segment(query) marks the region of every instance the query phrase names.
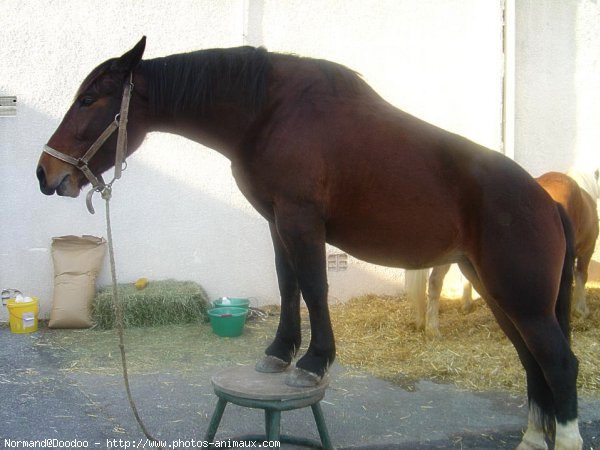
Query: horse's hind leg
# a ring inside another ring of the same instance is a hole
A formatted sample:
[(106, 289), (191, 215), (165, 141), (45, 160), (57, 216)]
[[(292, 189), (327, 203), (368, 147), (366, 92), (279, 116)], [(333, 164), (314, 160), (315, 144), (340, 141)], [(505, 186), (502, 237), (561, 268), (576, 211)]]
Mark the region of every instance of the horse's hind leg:
[(541, 411), (544, 410), (553, 409), (552, 394), (544, 379), (541, 369), (528, 349), (520, 334), (512, 322), (491, 298), (482, 285), (474, 268), (470, 262), (465, 260), (459, 263), (460, 270), (473, 284), (476, 289), (489, 306), (500, 327), (510, 340), (517, 351), (520, 360), (525, 369), (527, 378), (527, 388), (529, 408), (528, 424), (527, 429), (517, 450), (547, 450), (544, 428)]
[(300, 314), (300, 291), (297, 279), (292, 263), (276, 230), (274, 224), (269, 223), (275, 254), (275, 262), (281, 300), (280, 322), (274, 340), (265, 352), (266, 356), (256, 364), (256, 370), (260, 372), (282, 372), (288, 367), (300, 346), (301, 341)]
[(461, 309), (465, 314), (471, 312), (473, 309), (472, 286), (472, 284), (468, 281), (463, 282), (462, 308)]
[(577, 425), (577, 400), (575, 383), (577, 372), (577, 362), (569, 347), (568, 342), (554, 317), (541, 317), (535, 318), (523, 317), (511, 318), (507, 314), (490, 295), (482, 284), (476, 271), (470, 262), (465, 260), (459, 264), (462, 272), (470, 280), (489, 306), (501, 328), (513, 344), (526, 371), (529, 408), (528, 428), (516, 450), (544, 450), (548, 448), (544, 436), (551, 433), (557, 420), (555, 449), (576, 449), (581, 448)]
[[(571, 449), (576, 450), (581, 449), (582, 442), (579, 434), (577, 420), (577, 400), (576, 383), (578, 368), (578, 362), (570, 348), (567, 338), (563, 333), (556, 319), (550, 316), (534, 318), (524, 316), (511, 318), (538, 365), (538, 369), (530, 368), (527, 375), (528, 385), (533, 384), (533, 388), (537, 391), (533, 397), (537, 402), (541, 401), (542, 394), (547, 395), (548, 387), (552, 395), (547, 397), (551, 400), (552, 404), (539, 404), (547, 422), (543, 423), (546, 430), (550, 431), (555, 424), (555, 450)], [(552, 411), (553, 411), (556, 423), (549, 423)], [(529, 371), (533, 373), (531, 383)]]

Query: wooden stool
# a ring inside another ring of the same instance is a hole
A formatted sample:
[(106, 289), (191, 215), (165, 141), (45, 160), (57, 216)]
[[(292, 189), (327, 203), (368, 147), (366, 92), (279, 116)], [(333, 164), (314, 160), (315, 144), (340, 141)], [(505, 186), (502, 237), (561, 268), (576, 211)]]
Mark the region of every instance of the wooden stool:
[[(215, 375), (211, 379), (218, 402), (211, 419), (205, 438), (206, 442), (213, 442), (225, 408), (228, 402), (245, 407), (265, 410), (265, 420), (266, 436), (250, 436), (247, 440), (258, 440), (262, 439), (312, 447), (319, 447), (328, 450), (333, 448), (331, 443), (320, 404), (328, 384), (326, 380), (316, 387), (304, 388), (298, 388), (287, 386), (284, 382), (288, 372), (278, 373), (262, 373), (255, 371), (254, 367), (246, 366), (236, 366), (221, 371)], [(311, 406), (321, 441), (320, 445), (316, 441), (297, 437), (280, 435), (280, 420), (282, 411), (291, 410)]]

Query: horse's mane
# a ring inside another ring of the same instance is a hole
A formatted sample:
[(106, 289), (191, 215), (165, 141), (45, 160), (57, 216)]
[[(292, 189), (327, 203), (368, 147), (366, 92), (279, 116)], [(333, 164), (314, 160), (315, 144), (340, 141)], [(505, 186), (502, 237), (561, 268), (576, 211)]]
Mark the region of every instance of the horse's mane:
[[(274, 62), (278, 60), (290, 60), (312, 62), (319, 70), (332, 94), (336, 95), (360, 90), (359, 86), (367, 86), (357, 73), (341, 65), (324, 60), (314, 59), (268, 52), (264, 48), (244, 47), (204, 50), (141, 61), (139, 68), (149, 81), (149, 91), (148, 95), (151, 109), (172, 115), (193, 109), (201, 111), (217, 101), (222, 102), (240, 103), (251, 111), (260, 107), (266, 97), (268, 78)], [(315, 81), (306, 79), (307, 91)]]
[(139, 68), (149, 81), (149, 95), (150, 106), (153, 111), (160, 110), (175, 116), (178, 112), (207, 107), (217, 101), (241, 101), (247, 108), (255, 108), (260, 105), (266, 94), (267, 75), (270, 65), (267, 51), (262, 48), (241, 47), (229, 49), (211, 49), (181, 54), (172, 55), (155, 59), (141, 61)]
[[(148, 95), (151, 111), (155, 112), (159, 111), (174, 116), (181, 112), (202, 111), (217, 102), (239, 103), (250, 111), (258, 109), (266, 98), (268, 78), (275, 61), (284, 61), (303, 64), (305, 68), (311, 66), (315, 69), (307, 75), (303, 72), (305, 86), (295, 86), (300, 88), (300, 95), (317, 91), (337, 96), (350, 95), (359, 92), (375, 93), (362, 79), (359, 74), (342, 65), (325, 60), (301, 57), (294, 55), (269, 52), (265, 48), (244, 47), (202, 50), (141, 61), (138, 68), (148, 81)], [(109, 70), (116, 58), (112, 58), (98, 65), (83, 81), (76, 95), (76, 99), (90, 88), (103, 92), (110, 92), (115, 89), (110, 78), (99, 78), (102, 74)]]
[(323, 88), (330, 94), (336, 96), (350, 96), (359, 93), (367, 93), (377, 95), (369, 85), (364, 81), (359, 73), (345, 66), (328, 60), (294, 56), (295, 58), (315, 65), (324, 77), (324, 83)]

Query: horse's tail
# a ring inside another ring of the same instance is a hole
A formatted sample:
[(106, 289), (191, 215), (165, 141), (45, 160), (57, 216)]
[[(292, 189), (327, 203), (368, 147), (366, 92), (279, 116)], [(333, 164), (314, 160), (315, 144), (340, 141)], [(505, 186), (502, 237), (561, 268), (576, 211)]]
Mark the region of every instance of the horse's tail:
[(566, 243), (566, 248), (558, 296), (555, 308), (556, 316), (562, 331), (566, 338), (570, 343), (571, 331), (570, 317), (571, 311), (572, 285), (573, 283), (575, 255), (575, 245), (574, 230), (570, 218), (561, 204), (556, 203), (562, 223), (564, 231)]

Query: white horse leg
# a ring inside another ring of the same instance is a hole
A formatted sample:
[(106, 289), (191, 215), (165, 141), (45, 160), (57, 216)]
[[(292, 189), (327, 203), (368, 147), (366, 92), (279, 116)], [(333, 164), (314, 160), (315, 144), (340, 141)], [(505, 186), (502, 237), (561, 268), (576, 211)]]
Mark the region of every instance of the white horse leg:
[(578, 270), (575, 274), (575, 288), (573, 298), (573, 305), (572, 309), (575, 315), (585, 318), (589, 313), (589, 309), (586, 303), (585, 286), (582, 275)]
[(585, 255), (577, 258), (577, 262), (575, 270), (575, 288), (573, 297), (572, 312), (577, 316), (584, 318), (589, 315), (589, 309), (587, 305), (586, 298), (585, 286), (587, 279), (587, 272), (591, 256)]
[(427, 302), (426, 321), (425, 330), (427, 336), (434, 337), (438, 337), (441, 335), (439, 329), (439, 302), (445, 276), (450, 268), (450, 264), (446, 265), (433, 267), (429, 280)]
[(423, 269), (421, 270), (406, 270), (405, 275), (405, 289), (408, 299), (412, 303), (415, 315), (415, 323), (417, 330), (421, 330), (425, 328), (426, 318), (426, 284), (429, 269)]
[(578, 420), (575, 419), (565, 424), (556, 423), (555, 450), (581, 450), (583, 446), (583, 441), (580, 434), (578, 424)]
[[(519, 445), (516, 450), (549, 450), (545, 438), (545, 434), (541, 422), (541, 415), (538, 407), (535, 403), (531, 403), (529, 413), (527, 429)], [(554, 450), (582, 450), (583, 442), (579, 431), (578, 420), (575, 419), (565, 424), (556, 423), (555, 441)]]
[(472, 285), (467, 279), (463, 285), (463, 293), (462, 300), (463, 304), (461, 309), (463, 313), (470, 313), (473, 309), (472, 286)]
[(527, 429), (523, 437), (521, 442), (515, 450), (549, 450), (545, 438), (545, 434), (541, 422), (542, 413), (541, 412), (536, 404), (532, 402), (530, 405), (528, 419), (528, 424)]

